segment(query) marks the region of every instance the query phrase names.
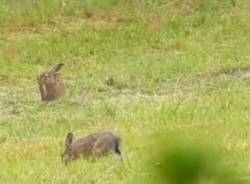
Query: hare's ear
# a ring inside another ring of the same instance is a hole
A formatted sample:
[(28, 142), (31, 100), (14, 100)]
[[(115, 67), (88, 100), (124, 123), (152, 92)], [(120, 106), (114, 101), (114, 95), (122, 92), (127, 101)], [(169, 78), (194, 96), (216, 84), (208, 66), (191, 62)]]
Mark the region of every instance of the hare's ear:
[(66, 137), (65, 142), (65, 147), (67, 148), (72, 144), (74, 137), (73, 133), (69, 132)]
[(62, 63), (60, 63), (56, 65), (48, 72), (53, 73), (58, 72), (64, 64)]

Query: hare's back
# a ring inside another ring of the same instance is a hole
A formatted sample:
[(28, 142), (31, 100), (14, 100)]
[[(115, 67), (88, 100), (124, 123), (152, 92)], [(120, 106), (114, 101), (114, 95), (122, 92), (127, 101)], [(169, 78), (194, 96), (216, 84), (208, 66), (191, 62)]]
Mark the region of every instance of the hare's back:
[(92, 150), (93, 147), (95, 143), (98, 138), (98, 134), (92, 134), (90, 135), (89, 135), (85, 137), (79, 139), (74, 142), (72, 146), (73, 146), (73, 151), (74, 149), (75, 154), (81, 154), (86, 155), (86, 156), (91, 154)]
[(117, 135), (111, 132), (104, 132), (100, 134), (99, 134), (98, 138), (95, 143), (95, 144), (97, 147), (100, 146), (104, 147), (105, 146), (109, 148), (109, 149), (112, 148), (116, 147), (119, 143), (120, 145), (121, 139), (118, 135)]
[(100, 134), (99, 137), (105, 139), (103, 138), (107, 139), (119, 141), (121, 141), (120, 135), (119, 137), (118, 135), (113, 133), (114, 132), (104, 132)]

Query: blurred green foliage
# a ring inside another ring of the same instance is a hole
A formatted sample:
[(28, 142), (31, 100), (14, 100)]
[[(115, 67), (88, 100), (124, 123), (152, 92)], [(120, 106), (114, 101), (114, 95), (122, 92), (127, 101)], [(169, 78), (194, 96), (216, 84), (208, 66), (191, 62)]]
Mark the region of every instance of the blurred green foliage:
[[(153, 176), (149, 183), (155, 181), (155, 183), (164, 184), (207, 184), (214, 183), (212, 184), (232, 183), (236, 184), (239, 180), (237, 171), (233, 168), (225, 165), (228, 161), (227, 159), (230, 159), (230, 155), (222, 152), (222, 145), (216, 143), (208, 140), (205, 136), (192, 132), (180, 131), (175, 131), (166, 136), (162, 136), (158, 137), (151, 148), (156, 153), (152, 153), (153, 156), (148, 163), (147, 167), (151, 168), (150, 172), (152, 172)], [(161, 133), (160, 135), (165, 135)]]

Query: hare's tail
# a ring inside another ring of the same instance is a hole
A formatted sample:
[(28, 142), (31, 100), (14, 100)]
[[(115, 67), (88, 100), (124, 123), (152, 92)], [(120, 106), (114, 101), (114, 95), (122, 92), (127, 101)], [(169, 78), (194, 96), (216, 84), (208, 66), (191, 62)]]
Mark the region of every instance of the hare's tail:
[(114, 150), (116, 154), (120, 157), (121, 160), (123, 160), (122, 152), (121, 147), (121, 140), (119, 139), (118, 138), (115, 142), (115, 150)]

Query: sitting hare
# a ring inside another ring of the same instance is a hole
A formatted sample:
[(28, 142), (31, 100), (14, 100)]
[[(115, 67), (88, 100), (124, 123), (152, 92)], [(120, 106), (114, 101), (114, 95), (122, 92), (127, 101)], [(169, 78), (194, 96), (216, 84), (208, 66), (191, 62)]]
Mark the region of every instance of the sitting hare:
[(64, 82), (60, 79), (60, 75), (59, 71), (63, 65), (62, 63), (55, 65), (50, 71), (42, 73), (38, 78), (39, 89), (41, 96), (42, 101), (53, 101), (58, 99), (63, 96), (64, 96), (65, 92), (65, 86)]
[(116, 135), (111, 132), (103, 132), (91, 134), (85, 137), (78, 139), (75, 140), (73, 133), (69, 132), (66, 137), (65, 142), (65, 150), (63, 154), (61, 156), (65, 163), (68, 163), (68, 161), (74, 160), (81, 157), (94, 157), (105, 156), (112, 153), (117, 154), (122, 161), (121, 144), (121, 138), (117, 135)]

